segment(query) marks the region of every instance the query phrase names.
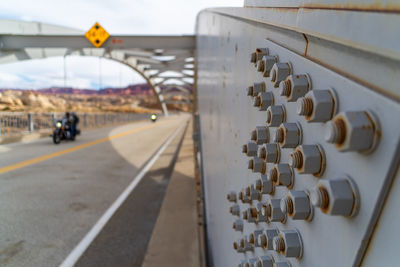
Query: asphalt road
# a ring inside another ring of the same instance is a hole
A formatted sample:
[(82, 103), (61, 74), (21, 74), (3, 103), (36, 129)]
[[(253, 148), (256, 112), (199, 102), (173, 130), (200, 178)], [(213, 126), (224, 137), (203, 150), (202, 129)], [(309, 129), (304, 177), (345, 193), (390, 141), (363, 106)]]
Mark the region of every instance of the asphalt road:
[[(51, 138), (41, 140), (25, 144), (0, 145), (0, 266), (57, 266), (63, 261), (103, 214), (135, 177), (141, 168), (176, 129), (187, 120), (188, 116), (172, 116), (153, 123), (147, 121), (83, 132), (75, 142), (65, 142), (58, 145), (52, 144)], [(107, 224), (79, 260), (76, 266), (140, 266), (154, 227), (182, 137), (183, 129), (170, 144), (150, 170)]]

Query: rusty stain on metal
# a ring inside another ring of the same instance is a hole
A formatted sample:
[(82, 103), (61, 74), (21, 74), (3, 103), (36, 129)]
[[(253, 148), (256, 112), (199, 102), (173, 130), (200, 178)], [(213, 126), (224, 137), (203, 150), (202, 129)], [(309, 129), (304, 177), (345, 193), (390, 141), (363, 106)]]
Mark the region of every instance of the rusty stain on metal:
[(306, 34), (303, 33), (303, 37), (304, 37), (306, 43), (304, 51), (304, 56), (307, 57), (308, 49), (309, 44), (308, 39), (306, 35)]

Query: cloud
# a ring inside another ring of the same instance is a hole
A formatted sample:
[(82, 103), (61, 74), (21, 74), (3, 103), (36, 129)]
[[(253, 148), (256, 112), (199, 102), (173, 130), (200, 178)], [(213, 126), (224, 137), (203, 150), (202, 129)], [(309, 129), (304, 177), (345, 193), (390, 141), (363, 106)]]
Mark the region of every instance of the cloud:
[(110, 33), (115, 34), (194, 34), (196, 14), (202, 9), (214, 6), (243, 6), (243, 0), (221, 0), (217, 1), (205, 0), (194, 1), (180, 0), (115, 0), (111, 1), (107, 0), (70, 0), (66, 1), (56, 0), (38, 0), (34, 1), (28, 0), (8, 0), (4, 1), (0, 1), (0, 17), (8, 17), (10, 13), (15, 17), (22, 19), (32, 20), (73, 27), (84, 30), (89, 29), (95, 21), (99, 21)]
[(106, 87), (121, 87), (136, 83), (141, 83), (145, 82), (141, 76), (126, 66), (107, 59), (101, 59), (94, 57), (87, 57), (71, 56), (66, 58), (66, 79), (64, 79), (64, 61), (63, 57), (57, 57), (45, 59), (26, 61), (0, 65), (0, 88), (7, 88), (36, 89), (54, 86), (63, 86), (79, 88), (91, 88), (96, 89)]
[[(16, 19), (41, 22), (71, 27), (87, 31), (97, 20), (110, 34), (193, 34), (195, 29), (195, 21), (197, 13), (203, 8), (215, 6), (243, 6), (243, 0), (200, 0), (196, 1), (178, 0), (94, 0), (13, 0), (2, 0), (0, 4), (0, 18)], [(117, 87), (132, 83), (145, 82), (140, 76), (127, 67), (105, 59), (101, 60), (101, 78), (99, 78), (99, 58), (83, 58), (67, 57), (67, 76), (66, 85), (81, 88), (94, 88), (110, 86)], [(0, 88), (8, 87), (34, 89), (53, 86), (64, 86), (64, 58), (56, 57), (42, 60), (33, 60), (8, 64), (0, 65)]]

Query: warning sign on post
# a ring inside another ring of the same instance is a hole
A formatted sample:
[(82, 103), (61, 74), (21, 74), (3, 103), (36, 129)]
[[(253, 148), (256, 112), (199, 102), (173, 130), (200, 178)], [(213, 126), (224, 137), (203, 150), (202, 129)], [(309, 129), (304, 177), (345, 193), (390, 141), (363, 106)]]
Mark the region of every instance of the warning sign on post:
[(110, 35), (108, 33), (100, 24), (96, 22), (89, 31), (85, 33), (85, 37), (96, 47), (101, 47), (102, 44), (108, 39)]

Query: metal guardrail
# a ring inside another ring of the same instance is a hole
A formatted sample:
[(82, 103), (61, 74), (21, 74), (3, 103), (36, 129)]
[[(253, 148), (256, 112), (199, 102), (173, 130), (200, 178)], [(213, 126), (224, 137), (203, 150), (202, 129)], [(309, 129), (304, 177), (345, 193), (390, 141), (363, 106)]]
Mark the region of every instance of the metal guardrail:
[[(33, 132), (38, 132), (42, 130), (51, 129), (56, 121), (61, 119), (64, 115), (64, 113), (36, 113), (14, 112), (0, 112), (0, 136), (5, 136)], [(147, 118), (149, 114), (125, 113), (76, 113), (80, 119), (78, 127), (81, 128), (93, 128), (108, 125), (135, 121)]]

